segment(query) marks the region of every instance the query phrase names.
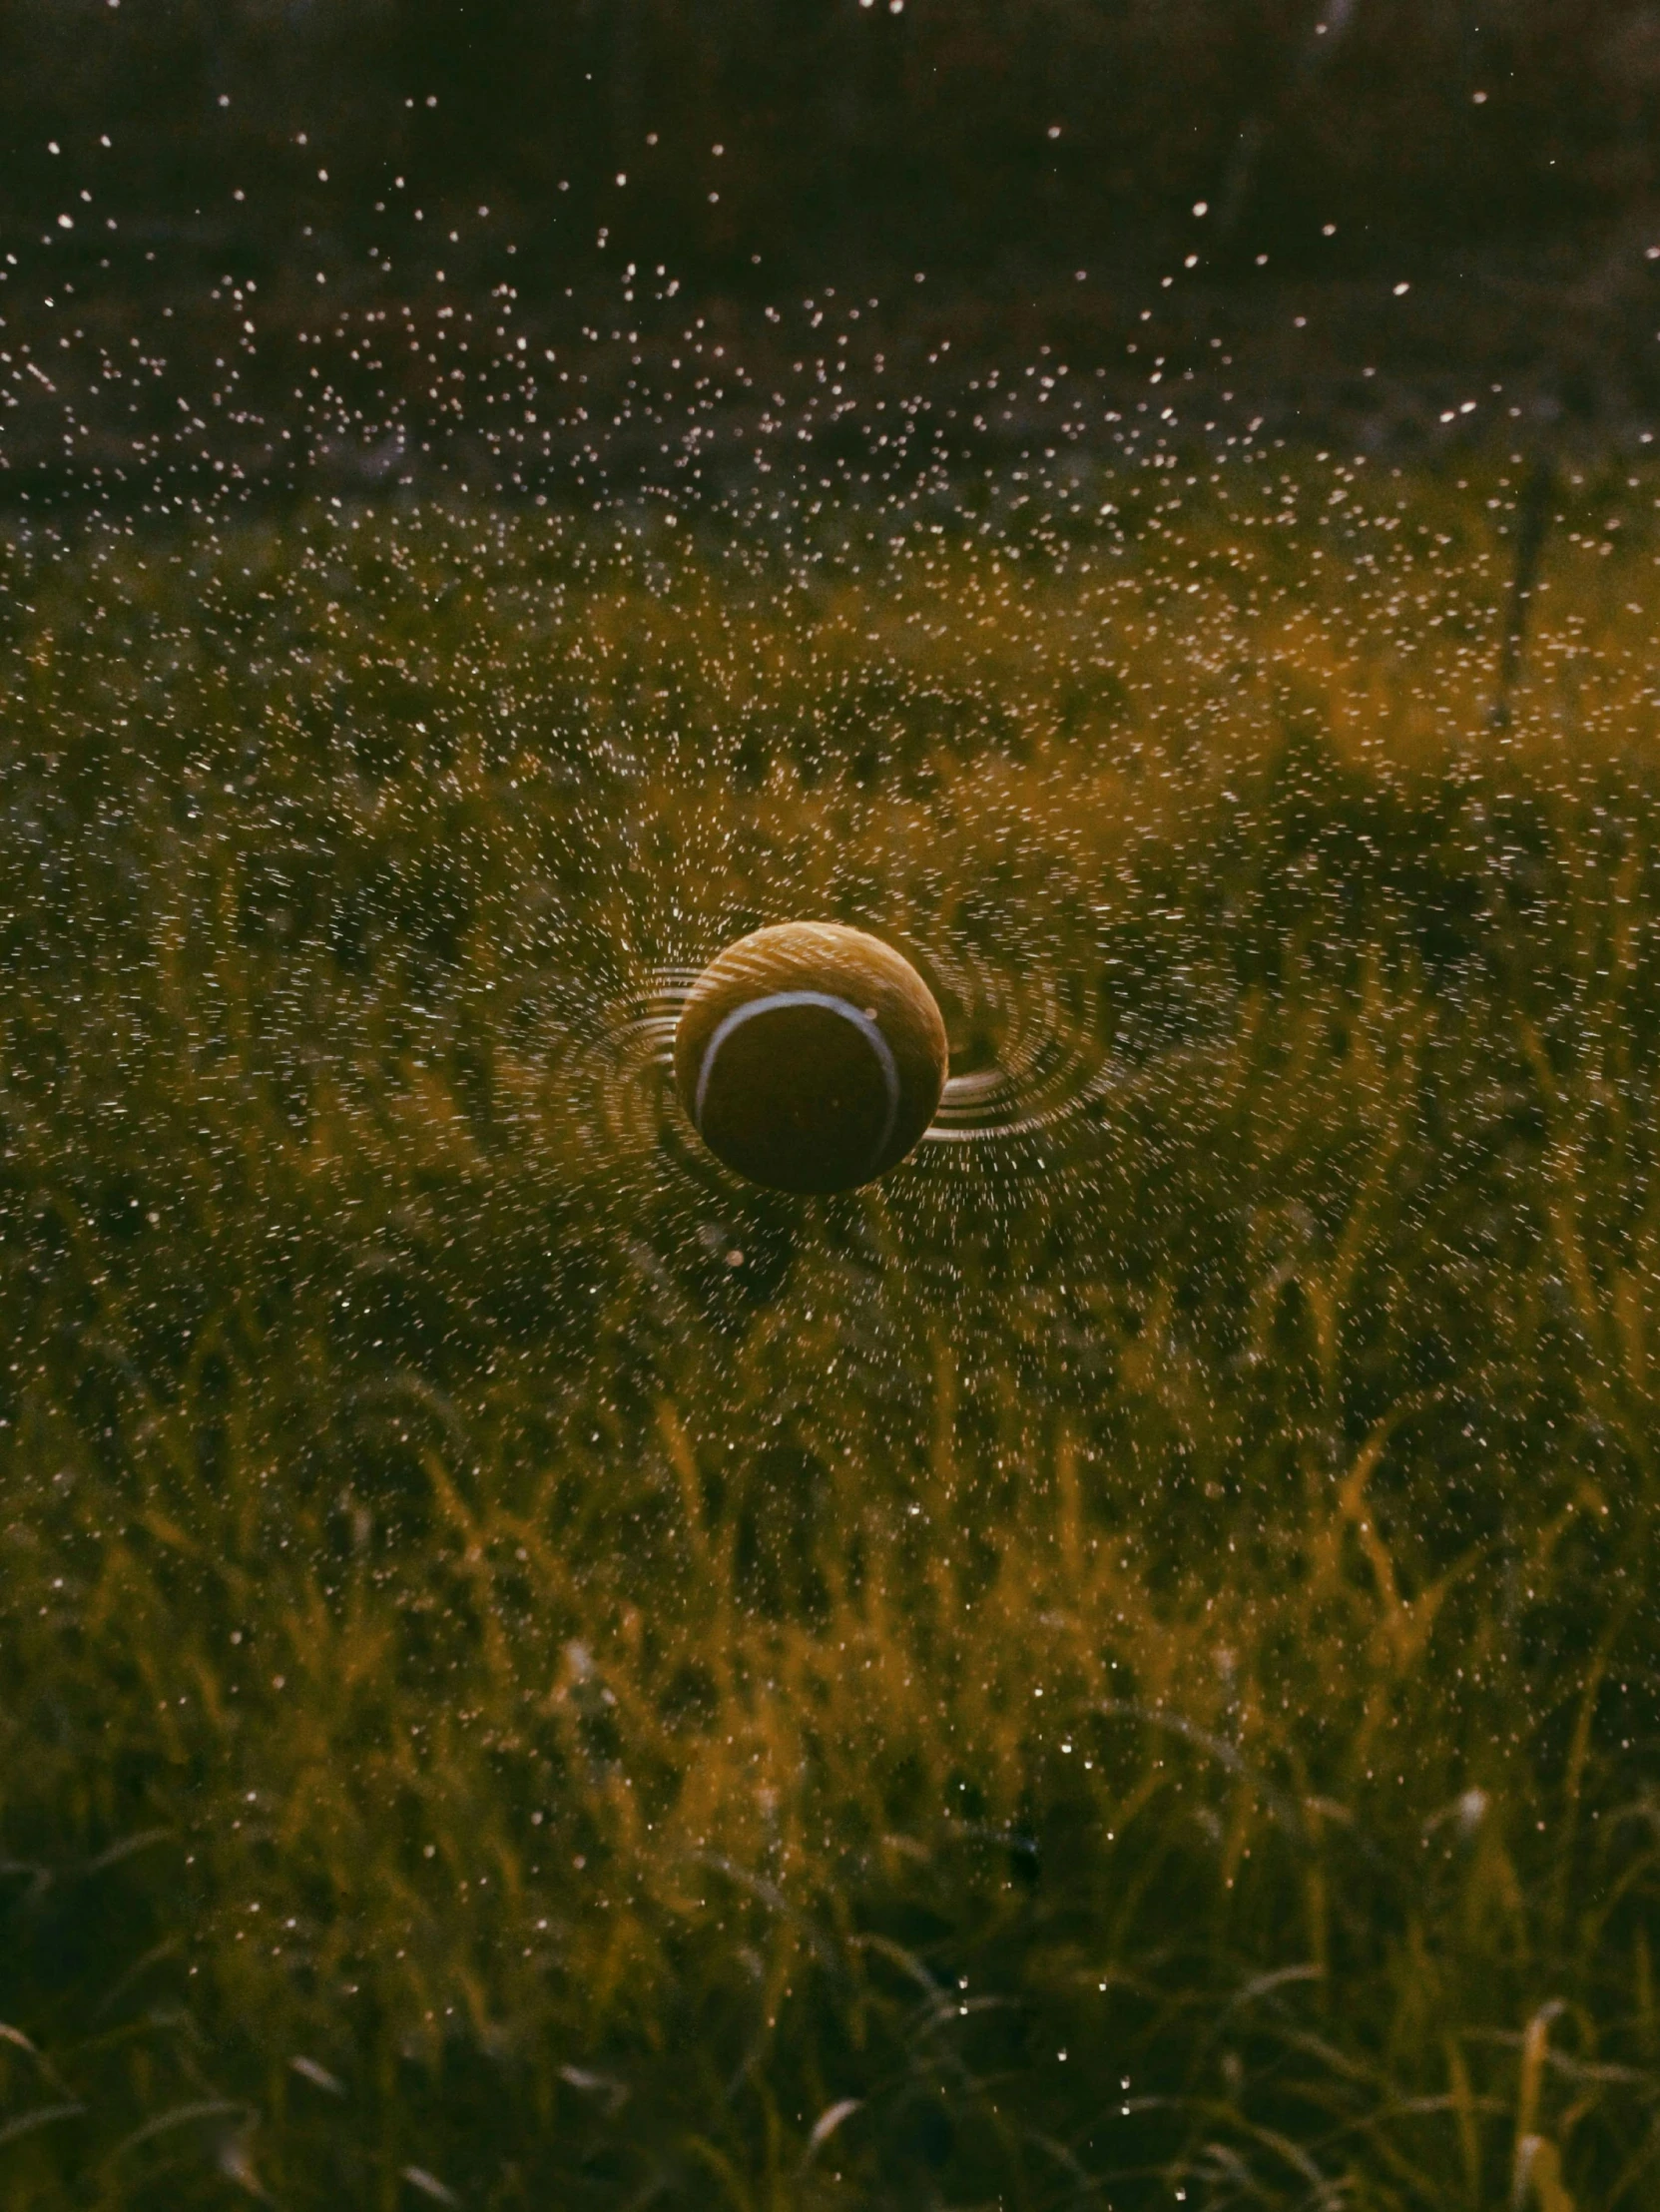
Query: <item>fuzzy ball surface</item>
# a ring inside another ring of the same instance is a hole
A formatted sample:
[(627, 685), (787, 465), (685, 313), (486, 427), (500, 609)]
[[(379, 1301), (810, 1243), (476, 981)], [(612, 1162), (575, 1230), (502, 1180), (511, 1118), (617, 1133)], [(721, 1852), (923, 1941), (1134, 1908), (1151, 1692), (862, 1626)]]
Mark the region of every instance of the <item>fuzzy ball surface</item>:
[(694, 986), (677, 1025), (673, 1063), (680, 1101), (706, 1144), (723, 1162), (754, 1182), (802, 1195), (853, 1189), (888, 1171), (915, 1147), (938, 1107), (947, 1069), (947, 1033), (933, 994), (911, 963), (880, 939), (840, 923), (804, 921), (771, 926), (733, 942), (716, 957)]

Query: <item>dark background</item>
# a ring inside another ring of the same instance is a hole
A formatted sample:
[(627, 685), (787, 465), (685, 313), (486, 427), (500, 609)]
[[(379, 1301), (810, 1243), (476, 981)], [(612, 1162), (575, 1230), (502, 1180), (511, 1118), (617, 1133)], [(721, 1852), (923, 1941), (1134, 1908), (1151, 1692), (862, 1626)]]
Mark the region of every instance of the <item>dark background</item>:
[(1567, 239), (1580, 245), (1652, 209), (1660, 176), (1660, 10), (1642, 0), (10, 0), (0, 13), (0, 218), (13, 225), (53, 216), (63, 190), (91, 188), (102, 212), (281, 236), (319, 210), (345, 225), (402, 173), (413, 192), (505, 207), (524, 234), (585, 248), (602, 223), (619, 246), (729, 278), (754, 263), (817, 275), (838, 260), (905, 260), (983, 279), (1007, 259), (1154, 261), (1182, 236), (1195, 200), (1209, 203), (1208, 253), (1247, 268), (1263, 250), (1325, 275)]
[[(720, 455), (751, 451), (767, 395), (787, 394), (804, 454), (838, 452), (900, 379), (934, 447), (991, 464), (1053, 437), (1040, 386), (984, 401), (989, 371), (1061, 362), (1100, 402), (1083, 436), (1180, 392), (1183, 435), (1245, 429), (1403, 458), (1495, 445), (1646, 452), (1660, 411), (1660, 5), (1626, 0), (0, 0), (0, 313), (15, 360), (0, 423), (0, 500), (149, 498), (160, 484), (224, 475), (269, 492), (394, 488), (439, 476), (513, 496), (650, 475), (664, 449), (641, 404), (672, 385), (693, 336)], [(481, 381), (558, 357), (530, 414), (499, 438)], [(706, 442), (673, 459), (679, 485), (730, 482)], [(846, 400), (833, 420), (812, 410), (827, 383)], [(422, 343), (382, 347), (389, 326)]]

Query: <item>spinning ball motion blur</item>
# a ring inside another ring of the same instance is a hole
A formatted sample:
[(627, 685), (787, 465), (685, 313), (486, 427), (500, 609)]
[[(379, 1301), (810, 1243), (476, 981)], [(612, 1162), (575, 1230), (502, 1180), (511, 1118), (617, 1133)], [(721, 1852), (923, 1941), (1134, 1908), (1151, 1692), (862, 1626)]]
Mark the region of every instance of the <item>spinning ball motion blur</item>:
[(941, 1099), (947, 1064), (946, 1032), (939, 1009), (923, 978), (900, 953), (866, 932), (831, 922), (795, 922), (762, 929), (727, 946), (700, 976), (685, 1004), (674, 1039), (675, 1080), (682, 1104), (709, 1149), (728, 1166), (755, 1182), (802, 1194), (842, 1191), (870, 1182), (905, 1158), (925, 1132)]

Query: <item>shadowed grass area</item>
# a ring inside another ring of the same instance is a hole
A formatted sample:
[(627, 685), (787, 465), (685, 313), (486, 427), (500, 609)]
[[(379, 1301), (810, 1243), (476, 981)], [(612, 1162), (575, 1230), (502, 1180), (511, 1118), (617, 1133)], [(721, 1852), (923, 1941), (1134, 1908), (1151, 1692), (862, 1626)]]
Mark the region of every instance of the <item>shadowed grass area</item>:
[[(1507, 727), (1491, 726), (1512, 487), (1385, 483), (1309, 459), (1126, 498), (1122, 515), (880, 538), (857, 512), (795, 513), (777, 543), (480, 512), (305, 512), (283, 527), (20, 538), (4, 551), (0, 1669), (0, 2173), (9, 2206), (909, 2206), (1641, 2207), (1656, 2188), (1656, 1725), (1658, 833), (1650, 494), (1593, 485), (1562, 523)], [(660, 1139), (650, 1085), (604, 1049), (641, 978), (787, 913), (824, 913), (980, 956), (1053, 1005), (1112, 1075), (1088, 1109), (1000, 1145), (938, 1146), (853, 1198), (796, 1202), (741, 1188)]]

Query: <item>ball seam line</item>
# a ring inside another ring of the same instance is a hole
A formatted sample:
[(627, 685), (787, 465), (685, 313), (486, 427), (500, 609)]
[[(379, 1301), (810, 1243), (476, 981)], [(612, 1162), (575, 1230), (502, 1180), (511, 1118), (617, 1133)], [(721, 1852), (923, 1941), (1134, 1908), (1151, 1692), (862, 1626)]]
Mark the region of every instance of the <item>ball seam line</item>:
[(889, 1044), (874, 1021), (847, 1000), (829, 993), (807, 990), (774, 993), (748, 1001), (732, 1010), (720, 1021), (704, 1050), (694, 1097), (693, 1118), (701, 1136), (707, 1094), (719, 1048), (733, 1032), (753, 1017), (768, 1011), (805, 1006), (823, 1008), (853, 1024), (873, 1050), (883, 1077), (887, 1099), (886, 1117), (870, 1155), (872, 1163), (881, 1160), (892, 1137), (900, 1101), (900, 1085), (897, 1067)]

